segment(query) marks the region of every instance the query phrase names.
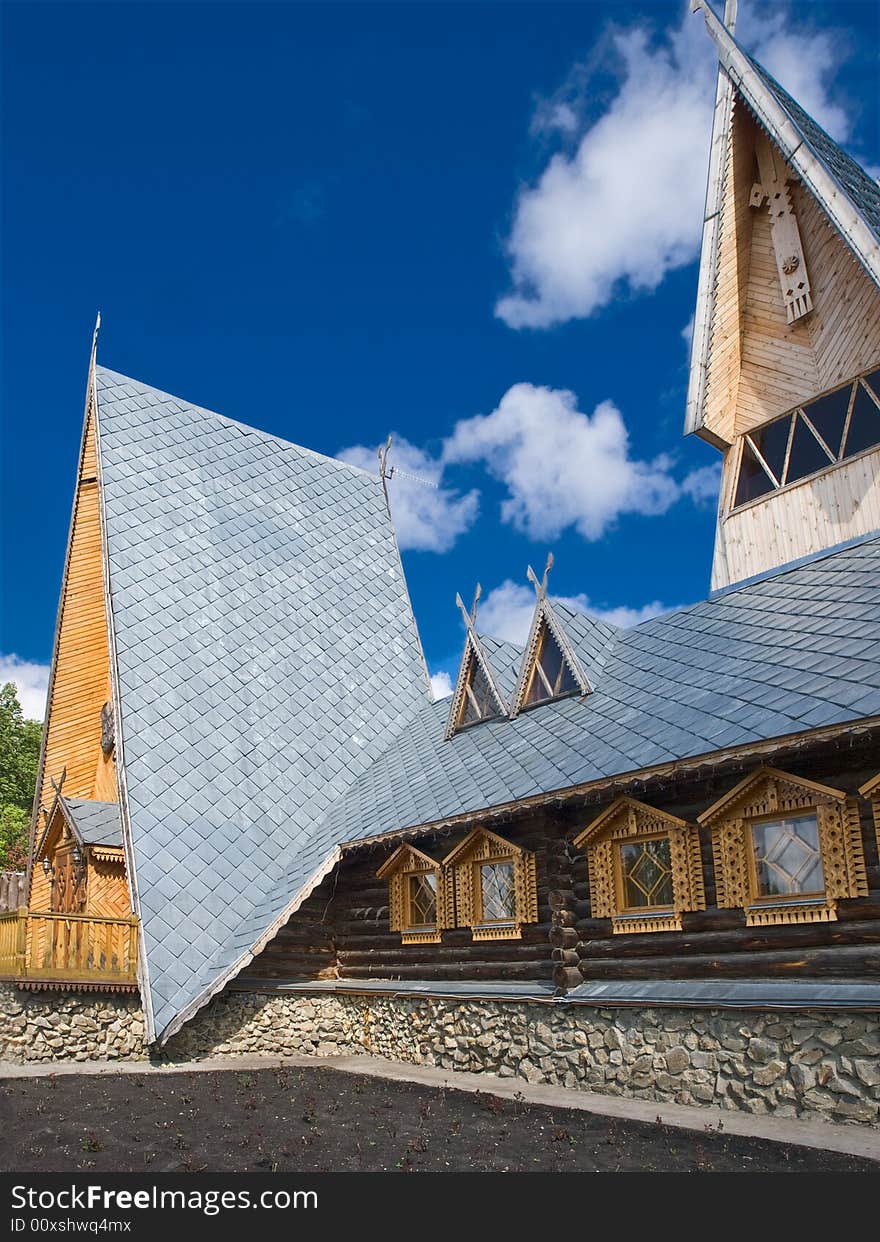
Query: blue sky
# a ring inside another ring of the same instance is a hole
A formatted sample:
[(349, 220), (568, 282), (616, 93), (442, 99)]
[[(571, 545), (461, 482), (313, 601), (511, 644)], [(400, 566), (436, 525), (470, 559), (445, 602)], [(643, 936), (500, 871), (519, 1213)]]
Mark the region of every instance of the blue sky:
[[(680, 4), (365, 3), (11, 4), (3, 5), (3, 610), (0, 674), (16, 676), (35, 712), (49, 661), (80, 429), (87, 356), (96, 309), (103, 315), (98, 357), (114, 369), (319, 451), (370, 464), (389, 431), (397, 438), (391, 461), (438, 487), (392, 480), (392, 502), (414, 605), (432, 672), (455, 672), (463, 634), (453, 597), (483, 583), (482, 627), (515, 638), (528, 614), (527, 563), (540, 570), (550, 547), (556, 555), (551, 591), (624, 621), (706, 596), (711, 556), (717, 453), (681, 432), (715, 61), (702, 21)], [(740, 38), (864, 164), (878, 164), (876, 3), (772, 4), (741, 0)]]

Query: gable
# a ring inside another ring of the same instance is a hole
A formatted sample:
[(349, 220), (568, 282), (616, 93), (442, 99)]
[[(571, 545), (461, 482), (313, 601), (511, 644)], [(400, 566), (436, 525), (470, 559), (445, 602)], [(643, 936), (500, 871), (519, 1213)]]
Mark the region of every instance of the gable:
[(567, 637), (546, 597), (541, 595), (538, 600), (529, 638), (525, 650), (513, 703), (512, 712), (516, 714), (530, 707), (565, 697), (590, 693), (591, 688)]
[(332, 840), (310, 853), (304, 846), (331, 806), (429, 696), (427, 675), (380, 479), (98, 367), (97, 406), (119, 710), (115, 729), (125, 782), (129, 872), (142, 934), (141, 981), (149, 1036), (160, 1035), (222, 987), (333, 851)]
[(735, 92), (720, 207), (720, 239), (712, 278), (713, 302), (706, 342), (706, 377), (699, 434), (723, 444), (868, 369), (880, 359), (880, 297), (876, 286), (832, 224), (822, 207), (792, 172), (777, 146), (768, 142), (779, 167), (784, 169), (810, 287), (811, 309), (792, 322), (787, 309), (772, 232), (770, 204), (752, 205), (752, 190), (760, 171), (755, 146), (764, 136), (741, 97)]
[[(704, 1), (696, 0), (718, 49), (720, 66), (693, 342), (686, 428), (724, 449), (740, 434), (873, 366), (880, 356), (880, 192), (864, 171), (844, 153), (772, 78), (743, 51)], [(790, 199), (791, 213), (770, 213), (766, 182), (776, 169), (781, 200)], [(804, 297), (795, 305), (785, 289), (802, 284)], [(784, 227), (775, 236), (770, 220), (783, 217)]]

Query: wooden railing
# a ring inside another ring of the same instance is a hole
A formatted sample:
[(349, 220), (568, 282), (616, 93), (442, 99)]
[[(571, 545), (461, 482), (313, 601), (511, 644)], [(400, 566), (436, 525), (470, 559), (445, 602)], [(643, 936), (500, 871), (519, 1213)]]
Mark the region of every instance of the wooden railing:
[(135, 983), (137, 978), (137, 919), (133, 916), (125, 918), (99, 918), (81, 914), (33, 913), (22, 909), (0, 917), (0, 977), (66, 982)]
[(19, 977), (25, 974), (27, 933), (27, 910), (23, 908), (0, 915), (0, 977)]

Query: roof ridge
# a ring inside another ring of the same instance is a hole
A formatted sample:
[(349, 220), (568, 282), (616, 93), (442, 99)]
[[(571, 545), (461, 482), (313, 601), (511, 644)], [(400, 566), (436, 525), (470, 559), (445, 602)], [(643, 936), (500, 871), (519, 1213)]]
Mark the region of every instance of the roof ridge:
[(334, 456), (321, 453), (315, 450), (209, 408), (102, 365), (98, 364), (95, 369), (96, 375), (110, 376), (115, 380), (138, 386), (146, 392), (177, 402), (192, 410), (218, 420), (226, 425), (274, 443), (285, 449), (291, 449), (321, 461), (381, 483), (378, 470), (374, 473)]

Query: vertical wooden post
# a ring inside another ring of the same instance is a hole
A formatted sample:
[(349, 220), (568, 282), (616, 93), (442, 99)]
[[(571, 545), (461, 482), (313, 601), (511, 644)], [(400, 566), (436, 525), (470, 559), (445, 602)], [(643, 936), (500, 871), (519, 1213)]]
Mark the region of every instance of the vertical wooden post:
[(27, 970), (27, 946), (28, 910), (26, 906), (18, 907), (17, 914), (16, 939), (15, 946), (15, 974), (20, 977), (26, 976)]
[(127, 975), (133, 982), (137, 977), (138, 924), (138, 917), (132, 914), (129, 919), (129, 934), (127, 968)]

